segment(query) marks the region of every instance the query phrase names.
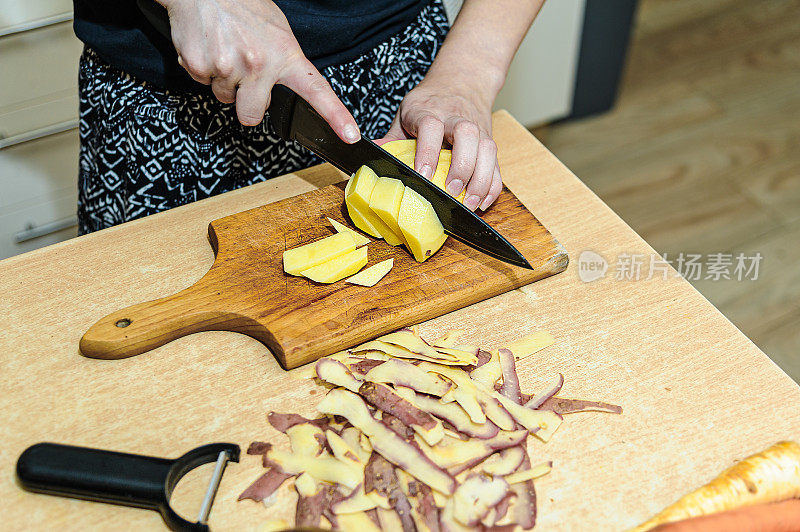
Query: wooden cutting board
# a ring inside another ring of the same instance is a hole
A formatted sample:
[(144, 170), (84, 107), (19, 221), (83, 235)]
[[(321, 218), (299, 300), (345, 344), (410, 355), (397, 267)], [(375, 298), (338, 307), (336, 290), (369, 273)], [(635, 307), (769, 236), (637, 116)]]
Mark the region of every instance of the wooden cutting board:
[(173, 295), (129, 307), (103, 317), (88, 330), (80, 341), (81, 354), (91, 358), (116, 359), (137, 355), (191, 333), (213, 330), (233, 331), (249, 335), (267, 346), (285, 369), (291, 369), (407, 325), (416, 324), (563, 271), (569, 262), (565, 250), (507, 188), (483, 217), (523, 253), (534, 269), (528, 270), (503, 263), (450, 238), (436, 255), (420, 265), (404, 248), (391, 246), (378, 239), (368, 245), (368, 266), (394, 257), (394, 268), (374, 287), (368, 288), (341, 281), (327, 285), (283, 273), (282, 251), (321, 239), (335, 232), (326, 217), (351, 225), (343, 209), (344, 182), (212, 221), (207, 233), (216, 258), (211, 268), (198, 282)]

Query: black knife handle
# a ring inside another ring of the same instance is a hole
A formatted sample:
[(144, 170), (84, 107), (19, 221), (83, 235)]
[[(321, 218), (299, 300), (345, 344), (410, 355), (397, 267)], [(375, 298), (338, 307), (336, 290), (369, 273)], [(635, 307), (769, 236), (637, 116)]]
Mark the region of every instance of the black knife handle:
[(267, 111), (270, 123), (279, 137), (284, 140), (292, 140), (291, 135), (291, 128), (294, 109), (299, 97), (294, 91), (283, 85), (276, 85), (272, 88), (270, 103)]
[(55, 495), (74, 497), (97, 501), (115, 503), (157, 510), (169, 500), (164, 488), (173, 460), (103, 450), (49, 443), (38, 443), (26, 449), (19, 458), (17, 464), (17, 475), (21, 484), (26, 490)]
[(168, 13), (164, 7), (153, 0), (137, 0), (137, 5), (148, 21), (161, 35), (170, 40), (171, 40), (171, 28)]

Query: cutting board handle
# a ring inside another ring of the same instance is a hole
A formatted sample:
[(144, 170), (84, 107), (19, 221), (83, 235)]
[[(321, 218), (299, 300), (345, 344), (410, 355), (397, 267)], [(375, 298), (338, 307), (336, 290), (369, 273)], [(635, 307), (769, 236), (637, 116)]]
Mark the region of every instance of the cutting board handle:
[(213, 330), (222, 330), (242, 332), (260, 339), (274, 340), (264, 326), (251, 319), (236, 313), (221, 310), (216, 306), (220, 295), (217, 291), (203, 286), (202, 281), (176, 294), (159, 299), (130, 306), (103, 317), (88, 329), (81, 339), (79, 346), (81, 354), (89, 358), (108, 359), (122, 359), (140, 354), (192, 333)]

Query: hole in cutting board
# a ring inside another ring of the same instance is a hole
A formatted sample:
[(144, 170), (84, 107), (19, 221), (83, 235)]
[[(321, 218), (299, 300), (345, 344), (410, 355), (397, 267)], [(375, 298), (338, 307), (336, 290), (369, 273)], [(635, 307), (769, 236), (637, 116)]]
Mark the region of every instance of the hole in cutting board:
[(128, 326), (131, 324), (131, 320), (127, 319), (121, 319), (116, 322), (116, 326), (120, 328), (123, 328)]

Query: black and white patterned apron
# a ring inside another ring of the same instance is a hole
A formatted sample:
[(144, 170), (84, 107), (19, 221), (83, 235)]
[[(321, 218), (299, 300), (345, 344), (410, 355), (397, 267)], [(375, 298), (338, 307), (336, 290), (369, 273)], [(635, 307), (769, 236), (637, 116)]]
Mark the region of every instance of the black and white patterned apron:
[[(81, 56), (79, 76), (80, 100), (80, 156), (78, 208), (79, 230), (81, 235), (255, 183), (319, 163), (318, 157), (295, 143), (279, 140), (266, 120), (256, 127), (242, 126), (237, 119), (234, 105), (219, 103), (212, 94), (188, 94), (163, 90), (134, 78), (105, 63), (89, 48)], [(326, 68), (321, 72), (356, 119), (363, 135), (369, 138), (380, 138), (387, 132), (403, 97), (423, 79), (446, 35), (448, 23), (441, 0), (433, 0), (406, 29), (351, 62)]]

